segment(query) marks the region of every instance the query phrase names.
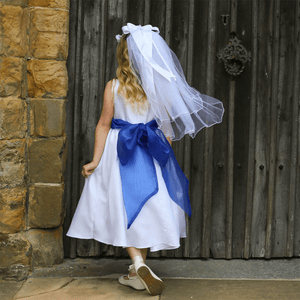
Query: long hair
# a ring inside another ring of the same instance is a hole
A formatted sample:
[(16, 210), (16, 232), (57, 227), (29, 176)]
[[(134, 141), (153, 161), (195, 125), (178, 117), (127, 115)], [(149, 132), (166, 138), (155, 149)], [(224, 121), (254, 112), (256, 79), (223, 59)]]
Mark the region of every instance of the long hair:
[(127, 41), (126, 41), (128, 34), (122, 36), (118, 44), (117, 51), (118, 68), (117, 69), (116, 74), (119, 81), (119, 86), (117, 91), (119, 95), (123, 96), (126, 100), (126, 103), (130, 104), (132, 109), (136, 112), (140, 114), (144, 111), (148, 109), (149, 105), (145, 92), (140, 84), (138, 79), (131, 67), (129, 56), (128, 54)]

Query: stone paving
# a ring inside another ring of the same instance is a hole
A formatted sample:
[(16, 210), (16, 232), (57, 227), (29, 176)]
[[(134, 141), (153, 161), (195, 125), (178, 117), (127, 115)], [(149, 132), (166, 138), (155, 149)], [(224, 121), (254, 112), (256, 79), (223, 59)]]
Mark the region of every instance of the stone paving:
[(224, 300), (241, 300), (245, 299), (254, 300), (284, 299), (293, 300), (300, 300), (300, 259), (274, 260), (269, 261), (265, 260), (179, 260), (149, 260), (148, 264), (164, 280), (166, 287), (161, 296), (151, 296), (145, 291), (139, 291), (119, 285), (116, 279), (122, 274), (115, 271), (126, 271), (130, 261), (123, 259), (77, 259), (73, 260), (67, 260), (62, 264), (54, 267), (35, 270), (27, 280), (22, 282), (0, 281), (0, 300), (104, 300), (108, 299), (125, 300), (147, 299), (162, 300), (177, 300), (196, 299), (213, 300), (217, 299)]

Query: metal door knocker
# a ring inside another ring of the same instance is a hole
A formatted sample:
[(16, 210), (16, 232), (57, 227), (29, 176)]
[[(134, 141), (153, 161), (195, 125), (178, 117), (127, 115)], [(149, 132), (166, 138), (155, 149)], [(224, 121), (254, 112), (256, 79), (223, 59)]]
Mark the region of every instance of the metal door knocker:
[(241, 45), (241, 41), (236, 38), (238, 37), (234, 37), (234, 38), (229, 40), (229, 44), (222, 50), (219, 50), (219, 52), (217, 56), (219, 60), (223, 60), (226, 72), (231, 75), (236, 76), (240, 75), (243, 71), (245, 67), (246, 63), (251, 61), (251, 53), (247, 51), (243, 45)]

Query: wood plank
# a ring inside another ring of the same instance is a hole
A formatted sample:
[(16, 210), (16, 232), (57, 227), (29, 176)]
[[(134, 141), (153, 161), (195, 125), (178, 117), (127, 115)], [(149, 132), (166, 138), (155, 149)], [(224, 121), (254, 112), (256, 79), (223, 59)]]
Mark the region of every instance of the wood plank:
[(128, 12), (127, 20), (126, 24), (128, 22), (132, 23), (136, 25), (146, 25), (144, 24), (145, 8), (145, 2), (140, 0), (128, 0), (128, 4), (127, 8)]
[[(223, 102), (225, 112), (222, 123), (214, 126), (213, 153), (212, 197), (211, 220), (211, 243), (210, 241), (211, 255), (215, 258), (225, 258), (225, 249), (226, 209), (226, 200), (227, 178), (227, 163), (228, 143), (227, 138), (228, 126), (229, 82), (230, 76), (226, 73), (223, 61), (219, 61), (215, 64), (214, 77), (214, 96)], [(224, 20), (223, 15), (230, 15), (231, 4), (229, 0), (225, 1), (217, 1), (217, 14), (218, 18), (216, 20), (217, 24), (216, 37), (217, 41), (216, 43), (218, 52), (222, 49), (227, 46), (230, 38), (230, 18)], [(216, 61), (217, 57), (214, 58)]]
[[(148, 22), (153, 26), (154, 26), (158, 27), (160, 31), (160, 35), (163, 37), (165, 37), (166, 27), (166, 21), (168, 18), (166, 14), (166, 2), (165, 0), (147, 1), (147, 0), (145, 1), (150, 3), (150, 21)], [(145, 23), (148, 23), (146, 20), (145, 21)]]
[[(234, 80), (230, 80), (229, 85), (229, 95), (228, 118), (228, 150), (227, 154), (228, 156), (227, 161), (228, 165), (227, 176), (227, 189), (226, 194), (227, 198), (226, 209), (226, 231), (225, 254), (225, 258), (229, 259), (232, 258), (232, 232), (233, 194), (233, 185), (234, 163), (234, 127), (235, 105), (234, 103), (236, 86)], [(230, 30), (234, 34), (237, 30), (237, 10), (238, 2), (235, 0), (231, 0), (231, 7)]]
[[(255, 170), (253, 197), (253, 203), (252, 212), (250, 257), (265, 257), (266, 227), (267, 204), (268, 194), (268, 175), (270, 171), (269, 166), (270, 122), (270, 101), (272, 93), (271, 89), (272, 81), (273, 48), (275, 41), (273, 36), (273, 46), (271, 39), (259, 38), (257, 48), (258, 46), (257, 77), (259, 79), (257, 82), (257, 105), (256, 128), (255, 157)], [(272, 37), (273, 31), (273, 12), (274, 8), (273, 3), (269, 3), (262, 1), (258, 1), (258, 24), (261, 24), (258, 28), (258, 37), (267, 36)]]
[[(80, 83), (82, 91), (80, 95), (81, 103), (80, 137), (81, 137), (80, 145), (86, 145), (79, 150), (81, 159), (80, 162), (80, 170), (83, 165), (93, 160), (95, 128), (99, 119), (102, 96), (99, 92), (99, 81), (100, 71), (99, 67), (100, 63), (100, 53), (101, 13), (101, 3), (96, 1), (84, 1), (82, 8), (82, 25), (82, 42), (81, 79)], [(100, 248), (96, 241), (92, 240), (84, 240), (78, 239), (77, 244), (77, 255), (82, 256), (94, 256), (100, 254)], [(85, 181), (84, 177), (80, 175), (80, 190), (81, 192)]]
[(232, 217), (233, 211), (233, 193), (234, 159), (234, 126), (235, 102), (234, 104), (236, 84), (234, 80), (230, 80), (229, 87), (229, 99), (228, 112), (227, 110), (228, 116), (228, 137), (227, 160), (227, 165), (228, 163), (227, 172), (227, 183), (226, 196), (227, 200), (226, 205), (226, 225), (225, 230), (226, 234), (225, 249), (225, 258), (229, 259), (232, 258), (232, 221), (233, 215)]
[[(290, 201), (293, 201), (294, 196), (294, 213), (295, 219), (294, 224), (294, 228), (292, 228), (292, 222), (288, 230), (288, 256), (290, 256), (292, 246), (290, 245), (293, 241), (293, 251), (292, 255), (296, 256), (296, 257), (300, 255), (300, 170), (300, 149), (299, 145), (300, 137), (300, 124), (299, 119), (294, 119), (296, 113), (299, 117), (299, 115), (300, 91), (299, 87), (300, 75), (300, 19), (296, 17), (300, 15), (300, 1), (298, 0), (296, 2), (295, 17), (295, 47), (296, 51), (295, 58), (294, 92), (293, 96), (294, 100), (294, 104), (296, 107), (292, 110), (294, 111), (293, 118), (293, 126), (292, 147), (292, 155), (291, 178), (291, 188)], [(293, 240), (289, 237), (292, 235), (291, 231), (295, 235)], [(296, 150), (296, 161), (295, 163), (294, 156), (294, 150)], [(296, 145), (294, 146), (293, 142), (296, 142)], [(292, 216), (289, 212), (289, 218)], [(292, 209), (292, 206), (289, 207)]]
[(115, 38), (116, 34), (123, 34), (121, 29), (124, 24), (124, 21), (125, 18), (123, 9), (124, 1), (120, 0), (113, 0), (115, 1), (110, 0), (108, 3), (108, 9), (106, 17), (106, 31), (105, 35), (106, 39), (105, 50), (105, 78), (104, 80), (105, 84), (111, 79), (116, 77), (116, 72), (118, 65), (116, 56), (117, 50), (117, 42)]
[[(79, 165), (79, 161), (80, 156), (78, 146), (80, 143), (80, 114), (81, 98), (80, 100), (81, 88), (80, 82), (81, 80), (81, 64), (82, 54), (81, 50), (82, 32), (82, 17), (83, 15), (82, 0), (79, 0), (78, 3), (77, 24), (76, 47), (76, 57), (75, 66), (76, 64), (75, 73), (75, 84), (74, 88), (76, 89), (74, 92), (74, 111), (73, 130), (72, 165), (72, 200), (73, 198), (71, 212), (73, 217), (75, 212), (80, 195), (80, 183), (79, 176), (80, 170)], [(76, 255), (77, 240), (72, 238), (71, 242), (71, 246), (70, 257), (75, 259)]]
[[(189, 22), (188, 27), (188, 44), (187, 61), (187, 65), (186, 78), (189, 85), (193, 84), (192, 83), (193, 65), (193, 52), (194, 22), (194, 15), (195, 5), (194, 0), (189, 1), (189, 11), (188, 18)], [(191, 138), (188, 134), (184, 138), (184, 172), (190, 182), (191, 168)], [(183, 257), (189, 257), (190, 248), (189, 250), (190, 239), (189, 228), (190, 229), (189, 218), (186, 214), (186, 230), (187, 238), (183, 239)], [(189, 191), (190, 193), (190, 188)]]
[(101, 13), (101, 3), (96, 1), (85, 1), (83, 7), (83, 28), (82, 51), (83, 60), (82, 58), (81, 83), (82, 87), (81, 118), (81, 125), (82, 145), (85, 147), (82, 147), (83, 163), (87, 163), (93, 160), (94, 146), (94, 142), (95, 128), (98, 122), (101, 113), (100, 106), (102, 99), (103, 92), (100, 94), (98, 89), (100, 72), (99, 66), (100, 64), (100, 53)]
[[(192, 216), (189, 222), (189, 233), (191, 237), (189, 241), (190, 257), (200, 257), (201, 246), (202, 226), (203, 177), (204, 171), (203, 159), (204, 143), (204, 134), (205, 130), (201, 130), (191, 142), (191, 166), (190, 189), (190, 197), (192, 209)], [(201, 92), (204, 93), (206, 88), (206, 68), (207, 56), (206, 47), (203, 47), (203, 42), (207, 37), (207, 32), (208, 18), (207, 14), (208, 6), (208, 1), (195, 1), (195, 9), (194, 30), (194, 40), (193, 75), (193, 80), (192, 85)]]
[[(73, 127), (74, 117), (73, 113), (74, 109), (75, 85), (76, 76), (76, 44), (77, 40), (76, 38), (78, 22), (77, 11), (78, 13), (78, 1), (73, 1), (70, 5), (70, 9), (69, 13), (70, 15), (69, 38), (69, 50), (67, 62), (68, 74), (68, 93), (66, 107), (66, 126), (65, 130), (67, 138), (68, 154), (68, 158), (66, 164), (64, 175), (65, 182), (64, 195), (64, 200), (66, 211), (66, 215), (64, 221), (63, 230), (64, 257), (75, 257), (76, 253), (75, 252), (76, 245), (74, 245), (75, 239), (71, 241), (72, 239), (66, 236), (68, 230), (73, 216), (73, 205), (72, 196), (73, 192), (72, 187), (72, 179), (73, 181), (72, 173), (73, 149), (74, 145), (73, 140)], [(75, 251), (71, 250), (71, 245), (72, 243)]]
[[(251, 75), (252, 62), (247, 62), (244, 71), (234, 79), (236, 83), (235, 89), (234, 110), (234, 147), (233, 151), (234, 155), (233, 162), (233, 192), (232, 225), (232, 258), (240, 258), (244, 257), (245, 226), (247, 193), (248, 160), (249, 144), (250, 119)], [(253, 44), (252, 29), (252, 14), (248, 13), (252, 11), (252, 1), (243, 0), (238, 2), (237, 11), (237, 35), (241, 42), (248, 52), (251, 52), (252, 42)], [(254, 160), (252, 162), (254, 166)]]
[[(101, 97), (98, 106), (99, 104), (99, 112), (98, 119), (100, 118), (101, 110), (102, 112), (103, 103), (102, 96), (104, 93), (104, 91), (106, 83), (106, 57), (105, 53), (106, 47), (106, 29), (108, 10), (108, 1), (102, 1), (101, 3), (100, 20), (101, 18), (100, 35), (100, 48), (98, 54), (99, 52), (99, 68), (98, 89), (98, 93)], [(100, 247), (99, 251), (100, 255), (103, 251), (102, 247), (104, 246), (101, 242), (98, 247)]]
[(272, 254), (272, 241), (273, 227), (275, 188), (276, 161), (277, 133), (277, 104), (278, 100), (279, 66), (279, 41), (280, 19), (280, 1), (276, 0), (274, 7), (274, 18), (273, 16), (274, 24), (273, 26), (274, 30), (273, 36), (274, 36), (275, 43), (273, 43), (273, 57), (272, 80), (272, 101), (271, 106), (270, 143), (270, 171), (269, 175), (268, 198), (267, 223), (266, 234), (266, 258), (270, 258)]
[[(189, 1), (174, 1), (172, 4), (172, 16), (177, 16), (172, 18), (171, 48), (177, 56), (181, 64), (184, 74), (187, 75), (188, 44), (189, 24)], [(184, 138), (179, 141), (175, 141), (173, 144), (173, 148), (174, 152), (179, 164), (183, 171), (186, 171), (185, 163), (184, 159), (185, 145)], [(176, 257), (183, 257), (183, 247), (181, 246), (176, 252)]]
[(289, 218), (290, 205), (294, 206), (294, 201), (286, 201), (290, 199), (291, 165), (291, 143), (293, 124), (293, 82), (295, 63), (294, 34), (295, 14), (294, 14), (296, 7), (292, 7), (291, 1), (281, 1), (280, 14), (280, 52), (278, 96), (277, 111), (277, 148), (276, 177), (274, 207), (274, 220), (273, 224), (274, 238), (274, 242), (272, 252), (272, 257), (283, 257), (287, 256), (287, 250), (288, 228), (289, 222), (295, 222)]
[(251, 83), (250, 109), (249, 132), (249, 143), (248, 141), (249, 149), (248, 155), (247, 178), (246, 207), (245, 226), (244, 254), (243, 257), (248, 259), (250, 255), (251, 229), (253, 197), (255, 162), (255, 148), (256, 142), (255, 138), (256, 124), (256, 109), (257, 87), (257, 83), (258, 79), (257, 75), (258, 65), (258, 6), (258, 0), (252, 0), (252, 37), (253, 41), (251, 50), (252, 54)]
[[(203, 230), (202, 234), (201, 257), (210, 257), (210, 247), (211, 225), (211, 212), (212, 192), (213, 152), (212, 145), (213, 147), (213, 136), (214, 128), (207, 128), (205, 131), (204, 170), (204, 181), (203, 204)], [(207, 43), (207, 69), (206, 94), (213, 96), (214, 90), (214, 70), (216, 50), (216, 0), (211, 0), (213, 1), (209, 1), (208, 20), (208, 27), (209, 29)]]
[(287, 245), (287, 256), (292, 257), (294, 252), (295, 226), (295, 207), (296, 197), (297, 175), (297, 161), (298, 139), (298, 135), (299, 101), (299, 91), (300, 71), (300, 38), (296, 39), (300, 34), (299, 18), (298, 18), (300, 11), (300, 2), (295, 1), (294, 20), (294, 44), (295, 52), (293, 60), (294, 64), (293, 85), (293, 95), (292, 122), (291, 149), (291, 160), (290, 183), (290, 187), (288, 220)]
[(150, 9), (151, 5), (151, 1), (147, 0), (144, 0), (145, 13), (144, 14), (144, 24), (147, 25), (145, 24), (150, 24), (150, 20), (151, 8)]

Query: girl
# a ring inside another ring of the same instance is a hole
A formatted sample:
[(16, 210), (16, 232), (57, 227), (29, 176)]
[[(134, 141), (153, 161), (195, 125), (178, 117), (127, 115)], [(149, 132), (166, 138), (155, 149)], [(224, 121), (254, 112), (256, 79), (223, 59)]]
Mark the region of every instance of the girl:
[(116, 36), (118, 41), (117, 56), (118, 61), (117, 78), (108, 82), (105, 89), (103, 108), (95, 133), (95, 144), (93, 162), (83, 166), (82, 174), (86, 179), (82, 194), (67, 235), (71, 237), (96, 240), (111, 245), (125, 247), (133, 263), (129, 268), (129, 274), (119, 278), (119, 283), (140, 290), (146, 289), (152, 295), (160, 294), (164, 288), (164, 284), (145, 263), (148, 248), (153, 251), (179, 248), (181, 237), (186, 237), (185, 212), (192, 216), (188, 194), (188, 181), (178, 165), (171, 147), (171, 140), (178, 140), (188, 132), (193, 138), (200, 129), (221, 122), (224, 110), (221, 102), (211, 97), (201, 94), (187, 84), (178, 59), (161, 37), (157, 27), (147, 26), (136, 26), (129, 23), (122, 27), (123, 35)]

